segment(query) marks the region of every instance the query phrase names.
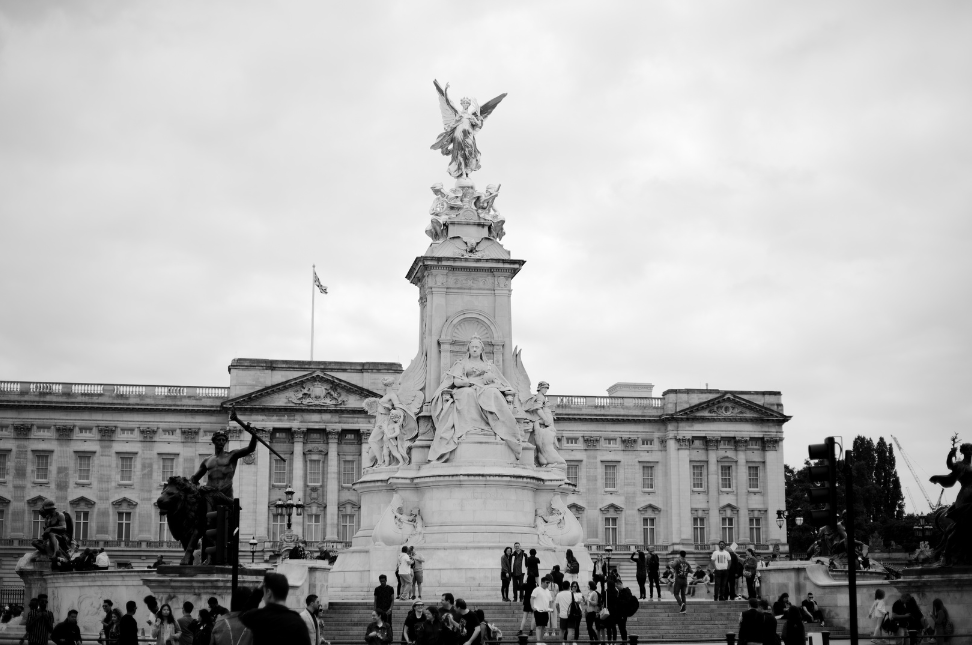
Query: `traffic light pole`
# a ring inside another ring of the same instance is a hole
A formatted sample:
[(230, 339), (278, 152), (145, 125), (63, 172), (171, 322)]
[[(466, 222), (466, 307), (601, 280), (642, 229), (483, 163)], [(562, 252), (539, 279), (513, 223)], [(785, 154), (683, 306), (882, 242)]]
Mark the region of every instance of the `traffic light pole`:
[(857, 558), (854, 528), (855, 524), (855, 501), (853, 475), (853, 454), (851, 450), (846, 450), (845, 457), (846, 512), (846, 524), (845, 528), (847, 543), (846, 547), (848, 558), (849, 625), (851, 645), (858, 645), (857, 587), (856, 580)]
[(231, 598), (235, 597), (238, 586), (239, 568), (239, 531), (240, 503), (239, 498), (234, 498), (231, 513), (231, 535), (229, 536), (230, 544), (230, 554), (232, 565)]

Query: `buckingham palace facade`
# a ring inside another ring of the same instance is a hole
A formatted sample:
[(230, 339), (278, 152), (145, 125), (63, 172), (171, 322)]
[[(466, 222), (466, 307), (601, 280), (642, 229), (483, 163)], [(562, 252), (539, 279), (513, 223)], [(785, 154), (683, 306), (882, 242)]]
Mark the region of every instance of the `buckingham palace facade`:
[[(237, 359), (229, 365), (229, 385), (208, 387), (0, 381), (0, 586), (20, 585), (12, 569), (42, 527), (38, 511), (47, 498), (72, 514), (76, 539), (87, 545), (110, 547), (116, 558), (149, 562), (160, 552), (175, 560), (179, 552), (155, 503), (163, 481), (172, 475), (191, 476), (213, 449), (210, 437), (218, 429), (230, 433), (229, 450), (245, 446), (249, 437), (229, 419), (230, 407), (255, 427), (285, 460), (275, 457), (262, 447), (239, 463), (234, 488), (242, 506), (240, 550), (244, 559), (254, 538), (261, 558), (278, 546), (288, 520), (273, 511), (289, 485), (304, 505), (301, 517), (292, 516), (293, 530), (312, 544), (326, 543), (333, 549), (350, 542), (358, 527), (359, 498), (353, 487), (361, 471), (374, 421), (361, 406), (364, 399), (383, 394), (382, 378), (401, 374), (401, 364)], [(660, 550), (708, 551), (717, 540), (755, 545), (759, 551), (786, 550), (786, 530), (776, 525), (776, 510), (784, 508), (783, 424), (787, 421), (779, 392), (672, 389), (655, 398), (650, 384), (617, 383), (603, 396), (550, 395), (555, 404), (558, 443), (573, 489), (566, 502), (585, 530), (585, 543), (594, 551), (611, 544), (617, 551), (652, 543)]]

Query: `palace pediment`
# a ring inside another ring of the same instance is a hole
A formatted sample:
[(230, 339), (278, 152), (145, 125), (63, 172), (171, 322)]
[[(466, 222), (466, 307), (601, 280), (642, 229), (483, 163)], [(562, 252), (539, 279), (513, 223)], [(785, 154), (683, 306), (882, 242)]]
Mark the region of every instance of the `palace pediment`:
[(755, 403), (732, 393), (725, 393), (714, 398), (681, 410), (669, 416), (673, 418), (697, 418), (738, 421), (757, 420), (767, 420), (788, 421), (790, 417), (776, 410)]
[(382, 396), (367, 389), (320, 371), (315, 371), (222, 402), (223, 409), (234, 408), (301, 408), (318, 409), (362, 408), (363, 399)]

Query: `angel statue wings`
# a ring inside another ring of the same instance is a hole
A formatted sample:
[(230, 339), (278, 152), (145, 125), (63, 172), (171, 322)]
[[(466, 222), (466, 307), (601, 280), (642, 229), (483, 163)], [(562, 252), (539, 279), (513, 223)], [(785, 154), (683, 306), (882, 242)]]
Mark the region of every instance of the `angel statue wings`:
[(443, 123), (443, 131), (431, 147), (432, 150), (439, 150), (443, 156), (450, 156), (451, 160), (448, 169), (450, 175), (455, 178), (468, 177), (469, 173), (480, 169), (480, 152), (476, 143), (476, 135), (482, 127), (485, 120), (505, 97), (506, 92), (480, 106), (476, 100), (464, 97), (459, 101), (463, 111), (457, 110), (448, 96), (449, 83), (443, 89), (435, 79), (434, 85), (439, 95), (439, 102)]
[(387, 377), (381, 381), (387, 390), (381, 398), (372, 397), (364, 400), (363, 406), (368, 413), (376, 417), (375, 424), (369, 439), (369, 450), (362, 467), (395, 465), (392, 460), (403, 466), (409, 463), (409, 451), (418, 434), (418, 427), (416, 416), (421, 410), (424, 399), (423, 391), (426, 375), (426, 354), (421, 350), (397, 380)]

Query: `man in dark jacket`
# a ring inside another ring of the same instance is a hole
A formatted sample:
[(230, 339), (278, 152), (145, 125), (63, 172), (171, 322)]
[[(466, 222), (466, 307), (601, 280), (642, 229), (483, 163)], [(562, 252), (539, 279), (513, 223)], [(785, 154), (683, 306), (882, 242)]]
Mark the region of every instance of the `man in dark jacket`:
[(648, 583), (649, 593), (650, 597), (654, 598), (654, 589), (657, 588), (658, 595), (658, 599), (661, 600), (661, 596), (659, 570), (659, 560), (658, 555), (654, 552), (654, 548), (649, 545), (648, 550), (647, 563)]
[(138, 645), (138, 625), (135, 616), (137, 605), (135, 601), (128, 601), (126, 604), (126, 613), (120, 620), (120, 633), (118, 645)]
[(749, 608), (741, 614), (739, 625), (738, 641), (739, 645), (747, 645), (747, 643), (757, 643), (762, 642), (763, 635), (764, 615), (758, 608), (758, 601), (755, 597), (748, 600)]
[(777, 632), (777, 628), (778, 624), (776, 619), (773, 614), (770, 604), (767, 599), (759, 599), (759, 608), (763, 615), (763, 626), (761, 639), (762, 645), (780, 645), (780, 639)]
[(520, 543), (515, 542), (512, 557), (512, 566), (511, 570), (513, 593), (513, 601), (523, 602), (525, 589), (523, 582), (525, 553), (521, 548)]
[(57, 645), (77, 645), (82, 642), (77, 620), (78, 611), (73, 609), (68, 612), (66, 620), (56, 625), (51, 635), (51, 640)]
[(289, 583), (284, 575), (276, 573), (266, 573), (262, 588), (264, 607), (243, 613), (240, 617), (241, 622), (254, 634), (254, 645), (277, 645), (283, 643), (290, 645), (311, 645), (307, 627), (299, 615), (285, 606), (285, 602), (289, 591)]
[(616, 585), (614, 578), (609, 578), (607, 582), (606, 597), (606, 605), (609, 611), (608, 626), (616, 626), (622, 643), (628, 641), (626, 627), (627, 618), (619, 601), (620, 593)]
[(645, 583), (647, 579), (647, 559), (644, 550), (640, 548), (638, 548), (637, 552), (632, 553), (629, 560), (636, 562), (636, 578), (639, 587), (640, 599), (645, 599), (647, 598), (646, 594)]

